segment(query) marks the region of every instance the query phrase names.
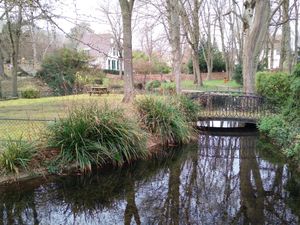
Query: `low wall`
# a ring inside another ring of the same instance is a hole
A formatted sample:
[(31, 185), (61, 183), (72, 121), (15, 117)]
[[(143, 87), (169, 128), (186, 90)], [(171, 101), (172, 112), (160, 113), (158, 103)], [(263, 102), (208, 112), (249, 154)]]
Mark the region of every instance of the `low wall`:
[[(139, 74), (135, 74), (134, 77), (134, 81), (137, 82), (142, 82), (156, 80), (166, 80), (173, 81), (175, 77), (170, 74), (155, 74), (147, 75)], [(227, 72), (215, 72), (211, 74), (211, 79), (214, 80), (220, 80), (225, 79), (223, 78), (227, 76), (226, 73)], [(194, 80), (194, 75), (192, 74), (181, 74), (181, 79), (184, 80)], [(112, 79), (120, 79), (120, 77), (119, 75), (115, 75), (107, 74), (107, 78), (108, 77)], [(206, 80), (207, 74), (208, 73), (201, 73), (201, 76), (203, 80)]]

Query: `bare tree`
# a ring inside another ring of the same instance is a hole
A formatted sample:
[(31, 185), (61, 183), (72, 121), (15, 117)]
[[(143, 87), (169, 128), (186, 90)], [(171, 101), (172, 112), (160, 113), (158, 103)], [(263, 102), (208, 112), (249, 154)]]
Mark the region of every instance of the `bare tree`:
[(119, 66), (120, 70), (119, 69), (119, 74), (122, 78), (123, 74), (122, 70), (123, 66), (123, 39), (122, 34), (123, 36), (123, 30), (121, 16), (121, 12), (119, 11), (119, 7), (117, 7), (111, 6), (110, 1), (104, 3), (107, 3), (100, 6), (100, 9), (105, 16), (107, 21), (110, 26), (112, 33), (115, 47), (118, 53)]
[(280, 60), (279, 67), (282, 72), (284, 68), (284, 63), (287, 62), (288, 64), (288, 69), (290, 73), (291, 71), (291, 57), (290, 38), (290, 27), (289, 18), (290, 20), (289, 11), (289, 0), (283, 0), (282, 9), (282, 36), (281, 41)]
[(293, 64), (295, 65), (297, 63), (298, 57), (298, 51), (299, 45), (298, 47), (299, 37), (299, 28), (298, 30), (299, 22), (299, 2), (298, 0), (294, 0), (295, 14), (295, 32), (294, 47), (294, 51), (295, 49)]
[(269, 67), (272, 69), (274, 69), (274, 50), (277, 39), (277, 34), (280, 26), (276, 25), (279, 23), (280, 17), (279, 15), (277, 19), (273, 17), (271, 20), (271, 23), (274, 23), (274, 26), (270, 27), (270, 28), (274, 27), (274, 29), (270, 29), (269, 34), (269, 40), (270, 52)]
[[(23, 20), (22, 9), (22, 1), (16, 1), (12, 2), (5, 0), (4, 1), (4, 7), (9, 35), (10, 42), (11, 46), (11, 50), (12, 68), (12, 94), (13, 98), (18, 96), (17, 85), (18, 63), (19, 52), (20, 42), (22, 24)], [(9, 9), (14, 8), (14, 11)], [(15, 18), (12, 22), (12, 17)]]
[(180, 4), (180, 14), (182, 18), (183, 26), (187, 40), (192, 50), (192, 59), (194, 74), (194, 83), (195, 83), (202, 86), (203, 84), (200, 72), (199, 61), (199, 47), (200, 37), (199, 16), (199, 12), (201, 4), (202, 4), (202, 0), (186, 0), (188, 1), (179, 0)]
[(152, 74), (152, 67), (153, 69), (152, 62), (154, 52), (155, 44), (156, 41), (153, 36), (153, 27), (152, 23), (151, 25), (146, 22), (144, 25), (143, 34), (142, 38), (141, 39), (141, 44), (143, 51), (147, 54), (148, 58), (149, 69), (150, 69), (149, 73)]
[(32, 44), (32, 48), (33, 56), (32, 54), (33, 60), (33, 67), (35, 70), (37, 63), (37, 47), (36, 32), (36, 28), (34, 20), (34, 8), (32, 7), (30, 7), (30, 16), (29, 20), (30, 26), (29, 24), (30, 33)]
[(203, 31), (205, 35), (203, 35), (202, 41), (199, 43), (202, 43), (203, 55), (206, 62), (207, 68), (207, 80), (209, 80), (211, 79), (211, 75), (213, 68), (213, 52), (212, 39), (213, 33), (211, 29), (211, 23), (215, 23), (214, 24), (216, 23), (212, 21), (211, 11), (212, 11), (210, 7), (210, 2), (206, 1), (202, 10), (201, 11), (201, 19), (203, 26)]
[(172, 52), (172, 73), (175, 78), (176, 88), (176, 92), (178, 95), (181, 91), (181, 61), (182, 57), (181, 48), (180, 27), (179, 6), (179, 2), (176, 0), (167, 0), (166, 3), (167, 13), (168, 23), (169, 43), (170, 41)]
[[(232, 75), (234, 67), (234, 44), (235, 40), (234, 31), (234, 20), (233, 16), (236, 16), (232, 13), (231, 12), (228, 16), (225, 14), (225, 10), (227, 10), (227, 6), (226, 2), (218, 0), (214, 0), (214, 8), (216, 19), (218, 24), (218, 28), (220, 33), (222, 52), (225, 62), (226, 71), (228, 80), (231, 80)], [(227, 20), (227, 25), (226, 22), (226, 18)]]
[(255, 92), (255, 75), (258, 63), (258, 58), (261, 52), (262, 47), (262, 43), (264, 42), (268, 28), (269, 24), (270, 10), (270, 0), (245, 0), (244, 4), (243, 27), (245, 35), (244, 49), (243, 52), (243, 75), (244, 91), (247, 93), (251, 93)]
[(133, 77), (132, 56), (132, 28), (131, 24), (132, 20), (132, 14), (134, 2), (134, 0), (119, 0), (119, 5), (120, 3), (122, 17), (123, 25), (123, 38), (124, 60), (124, 82), (125, 80), (124, 89), (124, 97), (122, 101), (127, 103), (132, 101), (134, 98), (134, 88)]

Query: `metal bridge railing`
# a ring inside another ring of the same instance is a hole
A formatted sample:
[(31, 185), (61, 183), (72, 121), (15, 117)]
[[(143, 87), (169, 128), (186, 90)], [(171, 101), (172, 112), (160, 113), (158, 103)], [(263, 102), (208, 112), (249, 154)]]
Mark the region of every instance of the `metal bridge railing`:
[(244, 119), (250, 119), (257, 120), (263, 116), (273, 112), (274, 110), (265, 100), (263, 97), (252, 94), (248, 94), (239, 92), (203, 92), (199, 92), (197, 93), (189, 93), (188, 96), (193, 99), (199, 102), (203, 107), (200, 113), (200, 118), (217, 118)]

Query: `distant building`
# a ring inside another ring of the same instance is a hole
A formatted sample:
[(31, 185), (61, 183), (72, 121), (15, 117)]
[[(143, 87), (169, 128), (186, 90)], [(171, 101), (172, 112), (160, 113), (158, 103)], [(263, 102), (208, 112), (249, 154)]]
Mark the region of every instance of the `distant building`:
[(91, 58), (91, 64), (95, 66), (99, 67), (102, 69), (119, 71), (121, 69), (120, 66), (119, 54), (116, 47), (112, 34), (101, 34), (89, 33), (85, 33), (80, 41), (83, 42), (79, 44), (78, 49), (82, 50), (88, 54)]
[(276, 40), (273, 40), (274, 49), (273, 50), (273, 65), (272, 67), (271, 56), (271, 49), (269, 49), (268, 62), (268, 69), (277, 69), (279, 68), (280, 60), (281, 41), (281, 36), (279, 36), (274, 39)]

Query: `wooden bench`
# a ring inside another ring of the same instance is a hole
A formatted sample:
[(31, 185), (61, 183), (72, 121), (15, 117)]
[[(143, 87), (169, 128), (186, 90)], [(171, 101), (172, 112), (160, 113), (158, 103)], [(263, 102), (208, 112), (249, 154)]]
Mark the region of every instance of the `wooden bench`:
[(104, 93), (109, 94), (109, 92), (108, 88), (104, 87), (103, 87), (96, 86), (92, 87), (86, 92), (89, 93), (90, 97), (92, 94), (97, 94), (99, 95), (104, 94), (106, 94)]

